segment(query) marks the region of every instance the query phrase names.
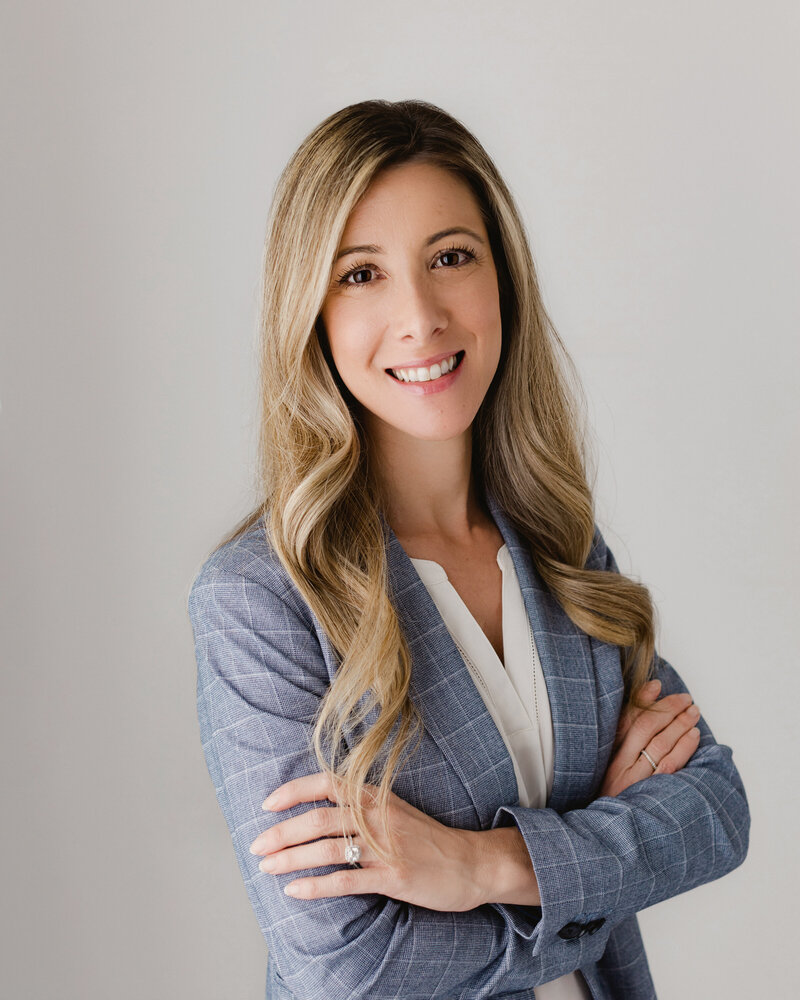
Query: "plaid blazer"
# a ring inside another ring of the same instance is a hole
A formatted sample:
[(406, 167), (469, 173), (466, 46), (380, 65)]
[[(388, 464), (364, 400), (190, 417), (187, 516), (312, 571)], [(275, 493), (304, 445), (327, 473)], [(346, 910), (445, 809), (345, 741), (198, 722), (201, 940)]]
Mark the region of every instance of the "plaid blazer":
[[(197, 692), (201, 741), (218, 801), (227, 822), (243, 879), (268, 948), (266, 997), (278, 1000), (396, 1000), (534, 998), (536, 986), (580, 968), (595, 999), (656, 997), (636, 916), (643, 908), (725, 875), (745, 860), (751, 822), (746, 795), (729, 747), (718, 743), (702, 717), (700, 747), (678, 774), (655, 774), (614, 797), (596, 797), (609, 761), (623, 696), (619, 648), (589, 637), (571, 622), (537, 573), (525, 543), (490, 493), (489, 506), (513, 560), (545, 674), (554, 730), (554, 781), (546, 808), (521, 807), (510, 755), (433, 601), (391, 528), (384, 521), (392, 598), (412, 655), (412, 697), (425, 722), (424, 742), (393, 784), (396, 794), (446, 825), (477, 831), (516, 823), (524, 838), (540, 888), (541, 907), (489, 903), (465, 912), (439, 912), (374, 893), (303, 901), (286, 896), (282, 888), (295, 877), (339, 871), (345, 864), (275, 875), (262, 873), (248, 846), (266, 827), (314, 807), (305, 802), (275, 814), (262, 812), (261, 802), (278, 784), (320, 770), (307, 745), (315, 710), (334, 676), (338, 660), (325, 633), (266, 542), (261, 525), (212, 554), (195, 578), (188, 601), (198, 665)], [(586, 567), (619, 571), (598, 529)], [(663, 695), (687, 689), (672, 666), (656, 657)]]

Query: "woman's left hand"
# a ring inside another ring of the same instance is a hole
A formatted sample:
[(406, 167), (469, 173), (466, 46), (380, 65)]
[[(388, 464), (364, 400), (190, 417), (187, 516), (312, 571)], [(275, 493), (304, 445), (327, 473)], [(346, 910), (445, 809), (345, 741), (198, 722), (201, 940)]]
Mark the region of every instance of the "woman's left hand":
[[(655, 773), (670, 774), (683, 768), (699, 746), (700, 734), (696, 726), (700, 713), (688, 692), (676, 693), (659, 698), (660, 681), (656, 680), (645, 686), (641, 693), (643, 709), (628, 704), (620, 716), (613, 751), (599, 794), (614, 797), (632, 785), (650, 777)], [(655, 771), (643, 753), (647, 751), (656, 764)]]
[[(387, 817), (403, 857), (390, 867), (370, 855), (370, 850), (361, 842), (360, 868), (350, 868), (325, 875), (296, 879), (286, 889), (296, 889), (291, 895), (304, 899), (371, 893), (381, 894), (438, 911), (465, 911), (481, 905), (475, 875), (478, 858), (477, 832), (445, 826), (390, 792)], [(356, 834), (349, 809), (337, 806), (313, 809), (275, 824), (255, 839), (250, 848), (251, 853), (265, 856), (258, 868), (273, 875), (345, 862), (346, 834)], [(292, 780), (278, 787), (269, 798), (271, 811), (284, 810), (298, 803), (325, 800), (338, 803), (334, 786), (324, 773), (320, 772)], [(365, 810), (370, 831), (384, 848), (389, 848), (377, 824), (377, 807), (370, 804), (378, 790), (367, 784)]]

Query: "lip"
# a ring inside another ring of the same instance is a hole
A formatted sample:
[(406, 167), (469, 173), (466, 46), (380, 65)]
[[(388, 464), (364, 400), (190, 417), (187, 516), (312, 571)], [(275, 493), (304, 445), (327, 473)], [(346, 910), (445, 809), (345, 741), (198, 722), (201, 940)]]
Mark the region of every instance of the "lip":
[[(438, 393), (447, 390), (459, 377), (466, 362), (465, 354), (456, 368), (444, 375), (433, 381), (411, 382), (406, 382), (397, 379), (387, 371), (387, 376), (400, 390), (419, 395), (426, 395)], [(451, 355), (443, 355), (444, 359)]]
[(388, 371), (391, 369), (406, 369), (423, 367), (427, 368), (450, 357), (461, 353), (461, 349), (457, 349), (444, 353), (424, 359), (397, 364), (389, 366), (384, 370)]

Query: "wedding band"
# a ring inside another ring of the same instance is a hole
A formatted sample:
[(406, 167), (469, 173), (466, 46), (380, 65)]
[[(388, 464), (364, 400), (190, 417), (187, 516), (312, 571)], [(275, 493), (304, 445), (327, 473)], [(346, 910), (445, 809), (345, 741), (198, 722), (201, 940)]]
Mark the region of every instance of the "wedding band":
[(649, 755), (646, 750), (641, 750), (641, 754), (648, 760), (652, 767), (654, 773), (657, 769), (657, 765)]

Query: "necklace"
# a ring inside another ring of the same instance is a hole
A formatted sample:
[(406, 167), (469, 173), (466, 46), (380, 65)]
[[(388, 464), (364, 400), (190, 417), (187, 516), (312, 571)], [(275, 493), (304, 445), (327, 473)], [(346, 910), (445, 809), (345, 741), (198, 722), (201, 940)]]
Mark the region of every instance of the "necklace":
[(535, 711), (537, 730), (539, 725), (539, 712), (537, 683), (538, 652), (535, 643), (532, 629), (529, 621), (526, 617), (530, 642), (531, 658), (531, 669), (533, 677), (533, 703)]

